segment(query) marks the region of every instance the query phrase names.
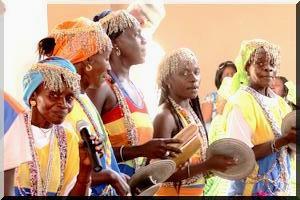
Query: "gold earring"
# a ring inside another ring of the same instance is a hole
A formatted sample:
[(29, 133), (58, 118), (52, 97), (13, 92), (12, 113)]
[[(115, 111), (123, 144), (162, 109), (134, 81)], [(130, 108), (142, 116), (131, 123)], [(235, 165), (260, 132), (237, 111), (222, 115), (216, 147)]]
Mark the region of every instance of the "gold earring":
[(87, 64), (86, 69), (86, 71), (90, 71), (94, 68), (89, 64)]
[(37, 106), (36, 105), (36, 101), (32, 100), (30, 102), (31, 107)]
[(119, 48), (117, 47), (115, 47), (116, 51), (116, 55), (119, 56), (121, 55), (121, 52)]

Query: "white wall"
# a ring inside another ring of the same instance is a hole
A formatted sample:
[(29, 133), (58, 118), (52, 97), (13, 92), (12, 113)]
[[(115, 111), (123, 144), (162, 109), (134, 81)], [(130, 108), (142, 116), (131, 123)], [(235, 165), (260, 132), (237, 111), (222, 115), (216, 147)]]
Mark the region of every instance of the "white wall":
[(4, 90), (9, 93), (22, 103), (22, 78), (27, 69), (35, 62), (37, 62), (38, 58), (36, 51), (37, 43), (39, 40), (47, 35), (47, 2), (44, 0), (4, 0), (6, 11), (4, 15)]

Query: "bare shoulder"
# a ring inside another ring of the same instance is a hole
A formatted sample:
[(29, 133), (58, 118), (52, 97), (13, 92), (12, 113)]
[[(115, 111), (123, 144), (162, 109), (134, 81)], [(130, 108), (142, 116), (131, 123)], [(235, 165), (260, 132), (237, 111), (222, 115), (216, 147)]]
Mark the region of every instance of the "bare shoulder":
[(168, 105), (164, 103), (159, 107), (159, 111), (158, 112), (154, 119), (153, 123), (154, 131), (154, 137), (162, 137), (167, 138), (171, 137), (171, 135), (172, 131), (176, 130), (176, 125), (175, 120), (172, 114)]
[(90, 98), (96, 107), (98, 111), (100, 114), (109, 110), (113, 108), (113, 106), (117, 104), (117, 100), (114, 93), (111, 88), (109, 84), (107, 82), (103, 82), (99, 88), (95, 89), (89, 89), (87, 90), (87, 94)]

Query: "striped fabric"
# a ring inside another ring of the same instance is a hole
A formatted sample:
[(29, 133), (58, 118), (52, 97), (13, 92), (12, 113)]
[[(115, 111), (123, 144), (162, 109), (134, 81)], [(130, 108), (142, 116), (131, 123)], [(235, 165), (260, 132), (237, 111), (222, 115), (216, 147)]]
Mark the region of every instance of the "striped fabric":
[[(179, 190), (173, 186), (169, 185), (171, 184), (164, 185), (156, 192), (155, 196), (203, 196), (203, 194), (205, 183), (205, 178), (203, 177), (201, 178), (200, 178), (193, 183), (189, 184), (183, 184), (181, 185)], [(200, 154), (200, 150), (194, 154), (190, 159), (190, 162), (192, 165), (197, 164), (200, 162), (201, 155)], [(181, 113), (178, 113), (181, 121), (185, 127), (189, 124)]]
[[(118, 105), (111, 110), (102, 114), (102, 119), (109, 136), (112, 146), (119, 147), (123, 145), (127, 146), (131, 144), (128, 138), (125, 124), (124, 115), (121, 107)], [(144, 144), (153, 138), (153, 126), (144, 101), (141, 106), (137, 106), (130, 98), (127, 94), (125, 90), (121, 86), (121, 91), (125, 98), (131, 113), (131, 117), (135, 124), (137, 131), (138, 145)], [(119, 163), (119, 167), (121, 172), (125, 173), (130, 176), (135, 172), (133, 161), (129, 159), (129, 161)], [(138, 158), (138, 164), (141, 165), (144, 159), (142, 158)]]
[(22, 130), (24, 127), (24, 122), (22, 117), (22, 113), (25, 109), (14, 99), (11, 96), (4, 92), (4, 150), (4, 171), (18, 167), (22, 163), (32, 160), (30, 152), (29, 141), (26, 132), (18, 131), (16, 130)]

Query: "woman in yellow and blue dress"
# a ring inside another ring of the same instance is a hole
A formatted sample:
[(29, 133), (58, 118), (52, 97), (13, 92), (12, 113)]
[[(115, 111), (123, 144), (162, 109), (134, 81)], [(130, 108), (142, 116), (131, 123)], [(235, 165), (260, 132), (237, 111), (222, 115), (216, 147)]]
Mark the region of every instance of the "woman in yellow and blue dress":
[(267, 41), (259, 39), (255, 39), (242, 42), (240, 51), (235, 63), (237, 67), (238, 71), (233, 77), (232, 90), (236, 92), (229, 100), (224, 109), (223, 115), (225, 115), (227, 121), (226, 126), (226, 130), (230, 137), (240, 140), (253, 149), (256, 159), (256, 166), (252, 173), (246, 178), (242, 180), (233, 181), (229, 191), (229, 195), (264, 196), (289, 195), (290, 161), (290, 157), (287, 151), (287, 143), (296, 143), (296, 130), (293, 128), (286, 133), (281, 133), (281, 123), (284, 116), (291, 110), (287, 103), (279, 96), (274, 93), (270, 88), (271, 83), (275, 76), (280, 63), (280, 54), (278, 46)]

